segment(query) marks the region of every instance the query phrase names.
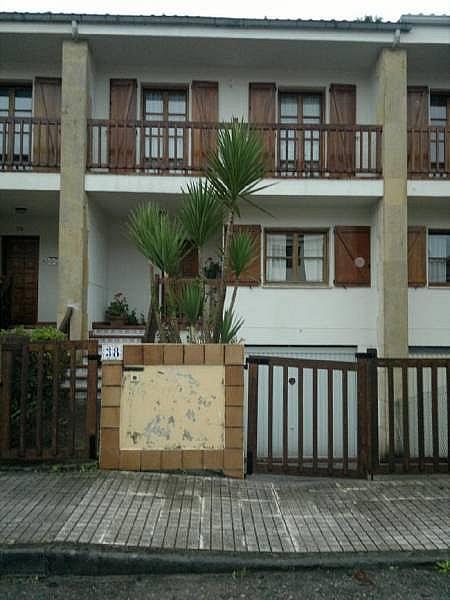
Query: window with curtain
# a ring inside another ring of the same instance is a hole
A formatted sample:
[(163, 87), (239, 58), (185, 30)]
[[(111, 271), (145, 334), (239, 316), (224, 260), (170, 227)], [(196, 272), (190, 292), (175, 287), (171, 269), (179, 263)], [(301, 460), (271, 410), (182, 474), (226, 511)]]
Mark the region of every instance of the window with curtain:
[(32, 90), (31, 86), (0, 86), (0, 117), (11, 119), (9, 123), (4, 121), (0, 122), (0, 154), (4, 160), (13, 158), (14, 161), (24, 160), (28, 160), (30, 149), (30, 123), (14, 119), (28, 118), (32, 116)]
[(327, 269), (327, 233), (323, 231), (271, 231), (266, 233), (265, 254), (266, 269), (265, 276), (267, 282), (302, 283), (320, 284), (326, 282), (328, 278)]
[(450, 232), (444, 231), (430, 231), (428, 237), (428, 279), (430, 284), (450, 284)]
[[(186, 155), (185, 145), (187, 140), (186, 131), (183, 127), (170, 127), (165, 125), (164, 127), (145, 127), (145, 138), (144, 155), (147, 162), (152, 162), (162, 167), (175, 168), (183, 165)], [(145, 89), (143, 93), (143, 120), (147, 122), (155, 121), (164, 122), (185, 122), (187, 118), (187, 91), (182, 89), (169, 90), (153, 89)]]
[[(430, 123), (431, 127), (446, 127), (449, 119), (448, 111), (448, 107), (450, 103), (450, 96), (443, 94), (430, 94)], [(435, 130), (431, 129), (430, 140), (430, 159), (433, 164), (438, 164), (443, 166), (445, 159), (445, 132), (443, 129)]]
[(292, 172), (307, 170), (313, 170), (319, 167), (320, 159), (320, 132), (312, 127), (304, 130), (290, 129), (287, 125), (309, 125), (320, 124), (322, 120), (322, 94), (306, 93), (279, 93), (279, 121), (281, 126), (279, 133), (279, 159), (281, 171)]

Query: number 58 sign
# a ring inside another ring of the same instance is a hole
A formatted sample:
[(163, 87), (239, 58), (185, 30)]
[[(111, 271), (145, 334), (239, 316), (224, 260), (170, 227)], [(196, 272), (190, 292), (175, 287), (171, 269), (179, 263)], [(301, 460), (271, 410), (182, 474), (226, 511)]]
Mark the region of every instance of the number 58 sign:
[(102, 350), (101, 355), (102, 361), (107, 361), (122, 360), (123, 356), (123, 344), (102, 344)]

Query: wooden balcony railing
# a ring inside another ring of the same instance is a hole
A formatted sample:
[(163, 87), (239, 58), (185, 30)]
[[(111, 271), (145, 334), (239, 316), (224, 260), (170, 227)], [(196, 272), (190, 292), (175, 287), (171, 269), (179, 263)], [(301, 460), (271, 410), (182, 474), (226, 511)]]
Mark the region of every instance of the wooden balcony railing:
[(408, 174), (415, 178), (442, 177), (446, 178), (450, 177), (450, 128), (442, 126), (428, 126), (430, 127), (408, 129)]
[[(214, 147), (218, 130), (230, 125), (215, 123), (122, 121), (90, 120), (88, 126), (88, 150), (87, 167), (89, 171), (129, 173), (200, 175), (204, 170), (208, 154)], [(305, 177), (379, 177), (381, 173), (381, 127), (366, 125), (349, 126), (333, 125), (290, 125), (269, 124), (251, 126), (261, 134), (265, 150), (268, 176), (300, 178)]]
[(27, 170), (42, 169), (48, 171), (55, 171), (60, 169), (60, 120), (55, 119), (27, 118), (8, 118), (0, 117), (0, 170)]

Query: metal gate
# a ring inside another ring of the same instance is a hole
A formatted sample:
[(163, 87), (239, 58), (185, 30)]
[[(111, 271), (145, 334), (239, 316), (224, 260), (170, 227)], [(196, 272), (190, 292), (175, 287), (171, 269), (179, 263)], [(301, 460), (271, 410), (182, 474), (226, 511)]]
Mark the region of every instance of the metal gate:
[(97, 450), (98, 412), (97, 401), (98, 379), (98, 343), (94, 341), (81, 341), (63, 342), (59, 341), (30, 343), (19, 340), (0, 344), (1, 355), (0, 408), (0, 460), (30, 461), (35, 460), (62, 460), (96, 458)]

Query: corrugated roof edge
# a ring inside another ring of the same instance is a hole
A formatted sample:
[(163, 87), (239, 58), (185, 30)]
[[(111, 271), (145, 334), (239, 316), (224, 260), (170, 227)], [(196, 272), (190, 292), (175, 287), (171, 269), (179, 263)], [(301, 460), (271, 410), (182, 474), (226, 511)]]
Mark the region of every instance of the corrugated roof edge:
[(412, 25), (443, 26), (450, 26), (450, 15), (433, 15), (435, 14), (427, 15), (419, 14), (417, 15), (411, 14), (407, 14), (400, 17), (399, 22), (408, 24)]
[(0, 12), (0, 21), (32, 22), (41, 23), (67, 23), (75, 20), (80, 23), (91, 24), (163, 25), (190, 26), (223, 27), (247, 29), (253, 28), (282, 29), (331, 29), (377, 31), (394, 31), (399, 28), (403, 33), (411, 30), (411, 26), (405, 23), (395, 22), (384, 22), (378, 23), (359, 21), (315, 20), (265, 19), (191, 16), (115, 15), (47, 13)]

